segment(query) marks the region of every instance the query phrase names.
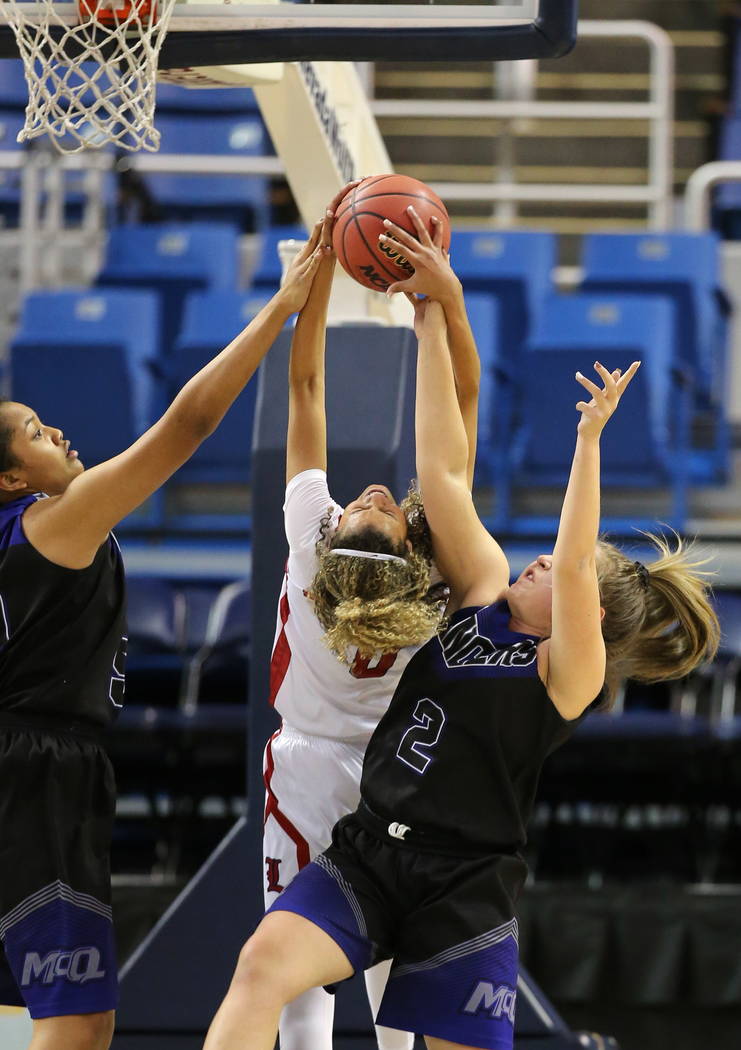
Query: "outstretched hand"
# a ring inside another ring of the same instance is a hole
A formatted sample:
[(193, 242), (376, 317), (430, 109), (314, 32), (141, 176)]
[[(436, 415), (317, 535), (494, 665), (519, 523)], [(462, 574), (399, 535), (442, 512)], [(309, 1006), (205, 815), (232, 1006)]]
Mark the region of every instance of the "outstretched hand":
[(616, 409), (622, 395), (640, 366), (641, 361), (634, 361), (624, 374), (619, 368), (610, 373), (600, 362), (595, 362), (594, 367), (604, 384), (602, 388), (578, 372), (574, 378), (593, 396), (589, 402), (579, 401), (575, 408), (582, 413), (577, 429), (578, 434), (583, 437), (599, 437), (603, 428)]
[(307, 301), (313, 281), (321, 261), (327, 254), (327, 249), (321, 242), (323, 221), (319, 220), (315, 225), (309, 238), (289, 263), (279, 294), (291, 313), (301, 310)]
[(432, 299), (443, 302), (460, 293), (461, 284), (450, 265), (448, 254), (443, 247), (443, 224), (434, 215), (431, 219), (432, 235), (411, 204), (407, 211), (417, 232), (416, 238), (389, 220), (384, 220), (385, 233), (379, 236), (380, 247), (387, 249), (398, 249), (414, 269), (414, 273), (405, 280), (392, 283), (387, 290), (387, 296), (398, 292), (422, 294)]
[(348, 192), (363, 181), (362, 177), (350, 181), (341, 188), (335, 195), (326, 207), (324, 216), (322, 221), (321, 240), (321, 244), (328, 249), (327, 255), (334, 258), (332, 237), (336, 213), (339, 206)]

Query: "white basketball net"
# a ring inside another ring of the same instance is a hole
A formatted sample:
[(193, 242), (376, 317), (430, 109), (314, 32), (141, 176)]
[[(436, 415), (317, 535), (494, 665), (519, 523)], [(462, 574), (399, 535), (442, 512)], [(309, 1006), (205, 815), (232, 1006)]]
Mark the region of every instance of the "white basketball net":
[(24, 65), (29, 94), (24, 127), (17, 137), (20, 143), (47, 133), (59, 152), (77, 152), (86, 148), (98, 148), (111, 143), (128, 150), (158, 150), (160, 135), (153, 124), (157, 59), (176, 0), (78, 0), (76, 4), (58, 3), (53, 0), (0, 0), (0, 8), (14, 31)]

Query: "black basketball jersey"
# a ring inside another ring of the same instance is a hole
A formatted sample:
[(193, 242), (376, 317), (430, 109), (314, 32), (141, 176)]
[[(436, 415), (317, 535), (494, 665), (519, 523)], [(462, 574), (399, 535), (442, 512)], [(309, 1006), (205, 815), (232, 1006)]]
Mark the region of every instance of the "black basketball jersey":
[(110, 725), (123, 702), (125, 646), (125, 582), (121, 551), (112, 533), (99, 548), (91, 565), (83, 569), (69, 569), (50, 562), (27, 541), (22, 525), (22, 514), (40, 496), (28, 495), (0, 507), (0, 715), (20, 716), (55, 725), (61, 722), (99, 727)]
[(390, 705), (371, 738), (365, 756), (360, 794), (367, 807), (386, 820), (448, 842), (499, 850), (518, 850), (526, 841), (526, 827), (531, 811), (541, 766), (546, 756), (567, 739), (576, 723), (563, 719), (550, 699), (537, 673), (537, 637), (510, 632), (507, 603), (456, 611), (445, 631), (421, 648), (406, 667)]

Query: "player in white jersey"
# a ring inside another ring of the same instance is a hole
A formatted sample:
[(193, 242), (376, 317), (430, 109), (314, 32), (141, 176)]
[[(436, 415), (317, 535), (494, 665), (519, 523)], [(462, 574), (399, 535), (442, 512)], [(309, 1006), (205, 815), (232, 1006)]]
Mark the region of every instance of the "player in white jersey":
[[(430, 578), (430, 540), (418, 494), (412, 494), (399, 506), (384, 485), (370, 485), (344, 509), (331, 498), (326, 475), (326, 421), (324, 399), (324, 358), (327, 309), (335, 263), (331, 245), (332, 216), (347, 187), (330, 203), (322, 235), (327, 252), (313, 283), (309, 299), (297, 321), (291, 349), (285, 515), (289, 554), (281, 593), (271, 665), (270, 699), (283, 720), (265, 750), (266, 799), (264, 841), (265, 902), (268, 908), (300, 869), (329, 845), (334, 823), (357, 807), (363, 758), (368, 741), (389, 703), (404, 668), (415, 651), (434, 632), (442, 611)], [(475, 461), (479, 364), (460, 285), (440, 245), (440, 228), (425, 260), (425, 286), (434, 288), (444, 303), (459, 400), (469, 440), (469, 484)], [(280, 1050), (331, 1050), (334, 997), (318, 987), (307, 992), (284, 1009), (280, 1026)], [(384, 962), (366, 973), (367, 994), (375, 1017), (390, 967)], [(412, 1034), (376, 1027), (379, 1050), (411, 1050)]]

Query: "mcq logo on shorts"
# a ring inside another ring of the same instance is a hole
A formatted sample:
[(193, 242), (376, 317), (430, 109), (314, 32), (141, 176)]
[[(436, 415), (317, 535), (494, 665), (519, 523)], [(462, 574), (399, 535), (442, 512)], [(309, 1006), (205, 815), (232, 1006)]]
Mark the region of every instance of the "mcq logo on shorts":
[(24, 961), (21, 983), (21, 987), (27, 987), (34, 981), (38, 980), (45, 985), (49, 985), (60, 976), (73, 983), (84, 984), (91, 980), (103, 978), (106, 974), (105, 970), (100, 969), (100, 952), (95, 946), (86, 946), (69, 951), (63, 950), (53, 950), (42, 957), (38, 952), (27, 952)]
[(504, 985), (500, 985), (495, 989), (493, 983), (483, 980), (478, 982), (476, 986), (463, 1007), (463, 1012), (472, 1015), (487, 1013), (491, 1019), (500, 1019), (506, 1016), (514, 1026), (516, 990)]

